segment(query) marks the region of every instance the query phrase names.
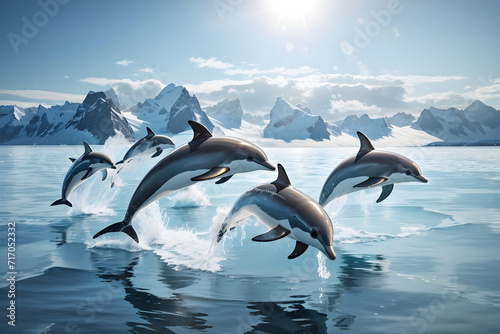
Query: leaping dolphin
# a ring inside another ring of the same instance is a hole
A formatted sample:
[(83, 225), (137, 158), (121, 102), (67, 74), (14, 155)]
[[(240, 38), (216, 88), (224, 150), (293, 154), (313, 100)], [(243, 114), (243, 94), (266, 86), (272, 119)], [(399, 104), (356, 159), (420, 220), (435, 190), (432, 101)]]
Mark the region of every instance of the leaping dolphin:
[(151, 155), (151, 158), (157, 157), (163, 153), (163, 150), (172, 149), (176, 146), (175, 145), (171, 138), (163, 135), (157, 135), (147, 126), (147, 135), (139, 140), (127, 151), (122, 160), (115, 164), (118, 165), (128, 161), (140, 155)]
[(111, 232), (124, 232), (137, 242), (139, 242), (137, 234), (132, 225), (133, 218), (137, 213), (151, 203), (172, 192), (191, 185), (197, 182), (220, 178), (215, 184), (220, 184), (229, 180), (234, 174), (260, 170), (275, 170), (274, 166), (270, 163), (264, 151), (255, 145), (245, 140), (233, 138), (214, 138), (210, 132), (202, 124), (189, 120), (189, 124), (193, 130), (194, 134), (192, 141), (180, 147), (165, 157), (152, 168), (142, 180), (135, 191), (130, 201), (123, 221), (110, 225), (93, 236), (94, 239), (103, 234)]
[(336, 256), (332, 246), (334, 234), (331, 221), (327, 213), (315, 200), (296, 189), (292, 187), (283, 165), (278, 164), (278, 177), (274, 182), (260, 185), (245, 192), (237, 199), (217, 234), (217, 244), (227, 231), (234, 228), (248, 217), (253, 215), (265, 224), (271, 230), (251, 239), (255, 241), (266, 242), (277, 240), (287, 236), (297, 241), (294, 251), (289, 255), (288, 259), (296, 258), (305, 252), (309, 245), (315, 247), (324, 253), (331, 260), (335, 260)]
[(395, 183), (418, 181), (426, 183), (429, 181), (422, 174), (418, 165), (405, 157), (395, 153), (379, 151), (376, 151), (368, 138), (362, 133), (358, 131), (357, 134), (360, 141), (360, 150), (356, 155), (349, 158), (340, 163), (332, 172), (328, 177), (322, 188), (319, 201), (320, 205), (325, 206), (331, 201), (336, 198), (349, 193), (371, 187), (382, 186), (382, 193), (376, 201), (378, 203), (384, 200), (391, 194)]
[(85, 142), (83, 142), (85, 150), (83, 154), (78, 159), (70, 158), (73, 163), (66, 174), (63, 182), (62, 191), (62, 198), (57, 200), (50, 205), (53, 206), (63, 204), (73, 207), (72, 205), (67, 199), (70, 193), (78, 186), (101, 169), (103, 176), (103, 180), (106, 178), (107, 174), (106, 168), (117, 169), (111, 157), (103, 153), (97, 152), (93, 152), (89, 145)]
[(160, 156), (164, 150), (174, 149), (175, 145), (172, 139), (167, 136), (161, 135), (157, 135), (148, 127), (146, 127), (147, 135), (136, 142), (125, 154), (122, 160), (116, 163), (117, 166), (120, 165), (122, 166), (117, 169), (116, 174), (112, 175), (110, 187), (113, 188), (115, 184), (115, 176), (120, 172), (124, 165), (122, 164), (131, 162), (133, 159), (144, 156), (149, 156), (149, 155), (153, 158)]

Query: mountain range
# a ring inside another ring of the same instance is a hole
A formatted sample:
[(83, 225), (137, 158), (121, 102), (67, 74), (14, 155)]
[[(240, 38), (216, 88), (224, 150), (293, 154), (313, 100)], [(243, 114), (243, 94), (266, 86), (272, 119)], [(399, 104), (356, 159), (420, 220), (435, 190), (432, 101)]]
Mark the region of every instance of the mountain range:
[[(238, 99), (221, 101), (215, 105), (202, 108), (196, 96), (190, 94), (185, 87), (169, 84), (156, 97), (137, 104), (126, 110), (122, 108), (117, 96), (113, 89), (103, 92), (89, 92), (82, 103), (67, 103), (47, 108), (43, 106), (24, 108), (13, 105), (0, 107), (0, 144), (38, 144), (79, 144), (83, 141), (93, 144), (103, 144), (107, 139), (120, 133), (127, 139), (132, 141), (143, 136), (146, 132), (146, 126), (154, 128), (157, 133), (173, 135), (190, 130), (187, 120), (194, 120), (203, 124), (211, 131), (248, 136), (281, 140), (287, 142), (302, 140), (344, 142), (340, 138), (355, 137), (358, 130), (374, 140), (394, 139), (393, 143), (417, 145), (500, 145), (500, 111), (479, 101), (475, 101), (462, 111), (456, 108), (440, 109), (432, 107), (423, 110), (417, 119), (414, 115), (401, 112), (389, 117), (371, 118), (366, 114), (360, 116), (350, 115), (338, 122), (328, 122), (304, 106), (294, 105), (279, 97), (270, 111), (268, 122), (261, 116), (251, 115), (244, 112)], [(399, 137), (412, 137), (412, 141), (401, 141)], [(249, 128), (258, 129), (250, 134)]]

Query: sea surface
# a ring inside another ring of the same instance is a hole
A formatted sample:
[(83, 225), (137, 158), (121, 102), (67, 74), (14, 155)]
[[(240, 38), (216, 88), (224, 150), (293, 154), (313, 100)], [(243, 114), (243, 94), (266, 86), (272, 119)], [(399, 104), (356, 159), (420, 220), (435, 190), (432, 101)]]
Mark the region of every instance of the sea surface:
[[(384, 202), (375, 204), (382, 188), (353, 193), (338, 199), (326, 207), (334, 226), (336, 261), (330, 261), (313, 247), (294, 260), (286, 259), (296, 244), (290, 237), (267, 243), (252, 242), (251, 238), (266, 231), (266, 227), (253, 218), (229, 233), (216, 248), (213, 242), (213, 233), (240, 194), (256, 185), (273, 181), (277, 172), (261, 171), (238, 175), (218, 186), (211, 180), (168, 195), (141, 212), (134, 224), (141, 240), (139, 245), (123, 233), (112, 233), (93, 240), (92, 235), (108, 225), (122, 220), (133, 191), (147, 171), (159, 160), (149, 158), (130, 165), (118, 175), (102, 181), (99, 172), (68, 197), (75, 207), (49, 205), (61, 196), (62, 181), (71, 163), (68, 157), (77, 157), (83, 153), (83, 146), (0, 146), (0, 267), (3, 277), (0, 283), (0, 333), (335, 333), (345, 329), (355, 333), (499, 333), (500, 327), (500, 147), (399, 147), (386, 149), (405, 155), (418, 163), (429, 183), (396, 184), (393, 193)], [(284, 164), (294, 187), (317, 199), (324, 181), (338, 163), (357, 152), (357, 148), (289, 148), (264, 147), (272, 163)], [(109, 154), (118, 162), (126, 150), (126, 145), (108, 144), (92, 148)], [(14, 268), (8, 268), (8, 224), (15, 227)], [(9, 304), (15, 300), (15, 327), (9, 325)], [(14, 287), (10, 284), (8, 272), (15, 272)], [(186, 141), (188, 137), (179, 137), (175, 143)], [(117, 186), (109, 188), (113, 178)], [(16, 296), (8, 298), (13, 288)]]

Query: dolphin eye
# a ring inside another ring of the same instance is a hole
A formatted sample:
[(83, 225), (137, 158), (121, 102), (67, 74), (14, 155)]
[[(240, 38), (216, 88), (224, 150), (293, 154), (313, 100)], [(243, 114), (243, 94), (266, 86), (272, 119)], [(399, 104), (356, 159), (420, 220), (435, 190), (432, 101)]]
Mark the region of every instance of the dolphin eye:
[(310, 234), (313, 239), (317, 239), (318, 237), (318, 230), (315, 226), (311, 231)]
[(407, 175), (411, 175), (412, 174), (410, 170), (408, 170), (404, 173)]
[(105, 162), (102, 160), (100, 160), (101, 165), (103, 163)]
[(251, 162), (252, 161), (255, 159), (251, 156), (248, 156), (247, 159), (247, 161)]

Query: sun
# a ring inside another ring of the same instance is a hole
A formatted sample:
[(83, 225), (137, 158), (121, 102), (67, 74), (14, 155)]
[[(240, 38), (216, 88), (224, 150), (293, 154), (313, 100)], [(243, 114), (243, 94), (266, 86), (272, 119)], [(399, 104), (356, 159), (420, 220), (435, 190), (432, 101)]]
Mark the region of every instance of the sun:
[(303, 24), (305, 29), (307, 30), (306, 17), (311, 16), (317, 8), (317, 0), (268, 0), (270, 5), (269, 9), (276, 13), (278, 15), (278, 19), (275, 25), (282, 24), (287, 25), (300, 23)]

